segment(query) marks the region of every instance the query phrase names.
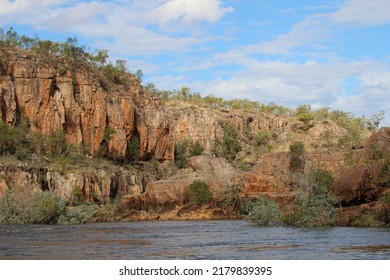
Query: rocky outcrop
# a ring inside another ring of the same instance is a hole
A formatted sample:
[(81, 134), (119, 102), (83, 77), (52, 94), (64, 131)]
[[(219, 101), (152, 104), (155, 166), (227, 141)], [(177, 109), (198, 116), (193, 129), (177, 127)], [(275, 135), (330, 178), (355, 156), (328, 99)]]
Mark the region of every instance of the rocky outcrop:
[(92, 172), (68, 172), (65, 174), (43, 168), (38, 169), (23, 167), (24, 166), (10, 168), (8, 167), (0, 166), (0, 197), (7, 189), (22, 190), (26, 192), (51, 191), (63, 199), (68, 201), (72, 201), (73, 192), (78, 187), (87, 201), (98, 203), (108, 203), (117, 196), (134, 195), (140, 194), (144, 188), (142, 177), (137, 174), (121, 169), (111, 171), (103, 170), (96, 170)]
[(188, 203), (188, 197), (187, 186), (197, 180), (207, 183), (215, 196), (222, 193), (229, 186), (233, 185), (235, 177), (238, 173), (225, 159), (219, 158), (213, 158), (205, 156), (190, 157), (188, 163), (189, 167), (181, 171), (177, 174), (167, 179), (149, 182), (146, 187), (144, 193), (137, 195), (130, 195), (123, 197), (121, 203), (123, 211), (133, 210), (160, 213), (175, 209)]
[[(140, 168), (133, 172), (121, 167), (109, 169), (100, 168), (61, 172), (48, 167), (36, 168), (22, 165), (16, 166), (0, 165), (0, 196), (10, 188), (27, 188), (31, 191), (49, 190), (66, 199), (71, 199), (73, 188), (79, 186), (87, 200), (105, 204), (118, 194), (122, 196), (121, 207), (124, 214), (135, 217), (141, 215), (142, 219), (159, 217), (163, 219), (180, 218), (196, 218), (195, 210), (188, 205), (187, 186), (196, 180), (204, 181), (209, 185), (216, 198), (230, 187), (239, 189), (239, 198), (249, 198), (264, 194), (284, 206), (294, 199), (300, 179), (315, 169), (330, 171), (335, 179), (332, 192), (343, 207), (358, 207), (375, 202), (384, 188), (377, 184), (376, 178), (384, 160), (383, 156), (389, 153), (390, 129), (383, 128), (372, 136), (367, 143), (353, 147), (347, 152), (336, 147), (338, 138), (346, 134), (346, 130), (329, 120), (319, 121), (307, 130), (302, 129), (302, 124), (294, 117), (242, 110), (208, 109), (178, 102), (174, 104), (163, 104), (143, 88), (138, 78), (129, 74), (126, 85), (104, 85), (100, 76), (85, 65), (60, 59), (54, 62), (21, 50), (2, 48), (0, 52), (0, 119), (11, 127), (19, 124), (22, 119), (26, 120), (30, 129), (45, 134), (50, 134), (60, 130), (64, 132), (68, 143), (84, 148), (87, 155), (94, 155), (102, 151), (107, 152), (113, 159), (130, 157), (128, 149), (129, 142), (137, 137), (139, 141), (139, 161), (147, 161), (153, 159), (163, 166), (173, 164), (176, 143), (183, 140), (188, 143), (199, 142), (204, 149), (203, 156), (188, 158), (188, 167), (171, 176), (149, 176)], [(216, 156), (218, 144), (223, 137), (223, 128), (228, 123), (239, 131), (239, 142), (241, 149), (237, 157), (251, 167), (251, 171), (241, 171), (225, 160)], [(289, 145), (297, 140), (305, 143), (304, 167), (301, 174), (292, 174), (290, 167)], [(271, 152), (267, 152), (254, 144), (256, 132), (267, 130), (277, 145), (268, 147)], [(214, 208), (202, 207), (197, 217), (225, 217), (233, 214), (218, 206), (215, 198)], [(346, 221), (353, 218), (342, 218)]]

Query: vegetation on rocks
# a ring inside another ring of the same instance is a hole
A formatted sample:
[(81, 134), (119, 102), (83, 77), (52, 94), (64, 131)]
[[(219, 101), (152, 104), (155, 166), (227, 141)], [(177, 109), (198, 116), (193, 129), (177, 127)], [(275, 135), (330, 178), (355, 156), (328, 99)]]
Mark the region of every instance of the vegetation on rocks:
[(244, 201), (241, 207), (241, 212), (245, 214), (243, 219), (254, 225), (260, 226), (264, 226), (281, 225), (281, 217), (282, 215), (276, 203), (269, 199), (263, 196), (259, 196), (259, 197), (253, 200), (248, 200)]
[[(384, 116), (382, 111), (369, 118), (357, 118), (346, 112), (327, 108), (314, 109), (307, 103), (294, 109), (242, 99), (225, 100), (212, 95), (204, 96), (186, 87), (176, 90), (159, 90), (152, 84), (142, 86), (142, 71), (138, 70), (136, 75), (130, 74), (125, 60), (108, 62), (108, 50), (89, 51), (83, 46), (78, 46), (76, 37), (60, 43), (17, 35), (12, 28), (6, 32), (0, 29), (0, 112), (0, 223), (56, 223), (75, 224), (98, 220), (109, 220), (117, 214), (119, 201), (113, 202), (122, 185), (134, 209), (148, 209), (150, 200), (165, 206), (172, 201), (169, 195), (152, 195), (159, 191), (155, 182), (172, 179), (175, 174), (183, 177), (182, 193), (177, 196), (177, 205), (185, 204), (187, 196), (191, 205), (238, 209), (240, 204), (246, 220), (254, 225), (286, 225), (306, 227), (335, 225), (338, 205), (332, 192), (333, 176), (345, 165), (361, 164), (355, 186), (350, 193), (368, 192), (366, 186), (374, 184), (376, 189), (366, 196), (362, 195), (356, 201), (374, 200), (375, 210), (364, 212), (354, 225), (389, 224), (389, 202), (387, 189), (390, 185), (388, 138), (385, 133), (367, 146), (365, 141), (371, 133), (379, 134), (379, 125)], [(67, 182), (69, 172), (82, 173), (88, 170), (96, 175), (90, 180), (78, 179), (74, 186), (68, 186), (65, 194), (54, 187), (47, 187), (49, 179), (42, 175), (41, 170), (48, 170)], [(36, 184), (33, 191), (13, 182), (5, 174), (11, 169), (29, 174)], [(214, 169), (201, 160), (208, 156), (222, 163)], [(210, 169), (210, 173), (230, 178), (209, 179), (207, 172), (197, 173), (197, 168)], [(281, 202), (274, 198), (277, 192), (286, 194), (286, 200)], [(255, 199), (240, 201), (242, 197), (269, 193)], [(123, 171), (127, 174), (117, 182), (115, 177)], [(65, 200), (46, 190), (57, 190)], [(209, 180), (195, 181), (185, 188), (195, 177)], [(46, 96), (45, 101), (35, 100), (37, 96)], [(94, 184), (95, 192), (91, 192), (89, 184)], [(209, 187), (204, 181), (213, 182)], [(104, 198), (96, 198), (96, 192)], [(106, 171), (101, 179), (101, 170)]]
[(199, 206), (205, 204), (209, 203), (213, 200), (213, 195), (208, 185), (204, 182), (199, 180), (196, 180), (187, 187), (188, 191), (189, 202)]
[(311, 187), (311, 191), (298, 193), (294, 201), (283, 207), (279, 208), (275, 202), (265, 196), (261, 196), (254, 199), (244, 201), (241, 210), (244, 219), (254, 225), (262, 226), (277, 225), (285, 225), (301, 227), (312, 227), (335, 226), (337, 216), (336, 201), (329, 192), (333, 181), (332, 176), (327, 172), (319, 170), (313, 170), (310, 174), (308, 180)]

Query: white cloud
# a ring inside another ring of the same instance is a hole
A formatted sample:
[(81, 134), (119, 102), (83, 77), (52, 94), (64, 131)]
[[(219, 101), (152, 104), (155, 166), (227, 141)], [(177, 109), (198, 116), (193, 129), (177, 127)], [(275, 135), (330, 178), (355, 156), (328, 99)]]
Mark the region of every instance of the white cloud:
[(375, 25), (383, 24), (390, 22), (390, 1), (386, 0), (347, 0), (341, 5), (339, 10), (334, 13), (330, 15), (330, 19), (338, 23), (343, 24)]
[(303, 46), (307, 47), (309, 45), (316, 48), (321, 47), (326, 47), (325, 42), (329, 41), (328, 39), (337, 34), (342, 30), (348, 29), (350, 25), (378, 25), (390, 23), (390, 0), (347, 0), (340, 5), (338, 10), (332, 13), (317, 13), (307, 16), (304, 20), (293, 25), (289, 33), (277, 35), (273, 40), (260, 42), (256, 44), (250, 45), (245, 48), (246, 52), (254, 53), (273, 54), (280, 54), (284, 55), (288, 54), (295, 48)]
[(343, 62), (334, 62), (323, 64), (310, 62), (309, 64), (287, 63), (280, 61), (275, 61), (261, 62), (252, 60), (250, 64), (245, 65), (245, 68), (234, 73), (229, 78), (225, 79), (217, 78), (210, 82), (205, 90), (207, 94), (215, 94), (221, 96), (227, 96), (231, 98), (250, 98), (261, 102), (268, 103), (272, 102), (288, 106), (293, 106), (304, 103), (320, 103), (326, 106), (335, 101), (344, 91), (342, 84), (344, 80), (352, 76), (358, 76), (362, 73), (367, 73), (373, 69), (378, 69), (378, 72), (383, 69), (382, 65), (373, 61), (353, 62), (349, 63)]
[[(70, 1), (56, 0), (34, 1), (21, 0), (11, 1), (0, 0), (0, 24), (11, 23), (31, 25), (37, 29), (45, 29), (54, 32), (71, 32), (91, 39), (100, 44), (99, 48), (105, 48), (122, 55), (152, 55), (168, 52), (179, 52), (188, 51), (193, 47), (213, 39), (201, 31), (194, 32), (197, 22), (203, 21), (214, 22), (218, 20), (225, 14), (232, 11), (231, 7), (223, 8), (220, 0), (128, 0), (106, 1)], [(158, 27), (160, 22), (171, 26), (170, 33)], [(193, 28), (181, 29), (184, 25), (190, 23)], [(174, 33), (180, 29), (180, 37)]]
[(195, 1), (189, 0), (170, 0), (152, 10), (149, 14), (149, 18), (153, 19), (163, 25), (175, 20), (181, 19), (186, 22), (201, 21), (215, 22), (221, 18), (224, 14), (228, 13), (233, 12), (233, 8), (229, 7), (225, 8), (221, 7), (221, 0), (199, 0)]

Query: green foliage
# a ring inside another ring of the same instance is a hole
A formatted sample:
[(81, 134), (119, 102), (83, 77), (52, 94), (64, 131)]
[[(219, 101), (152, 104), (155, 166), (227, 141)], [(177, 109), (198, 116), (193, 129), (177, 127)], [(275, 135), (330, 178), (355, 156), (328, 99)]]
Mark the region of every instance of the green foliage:
[(4, 195), (0, 199), (0, 224), (25, 224), (29, 223), (44, 224), (79, 224), (96, 220), (97, 214), (98, 206), (94, 204), (90, 204), (82, 200), (82, 202), (79, 206), (71, 208), (68, 212), (66, 205), (66, 201), (61, 199), (53, 193), (48, 191), (32, 193), (31, 191), (25, 190), (18, 190), (8, 189)]
[(378, 201), (382, 207), (380, 218), (385, 224), (389, 224), (390, 222), (390, 190), (387, 190), (381, 194), (378, 200)]
[(254, 135), (254, 139), (256, 143), (259, 147), (266, 146), (272, 138), (272, 134), (267, 130), (260, 130)]
[(116, 132), (116, 130), (112, 127), (110, 125), (106, 126), (106, 127), (104, 131), (103, 139), (106, 143), (107, 142), (110, 140), (111, 135), (114, 135)]
[(225, 190), (220, 193), (218, 193), (216, 197), (214, 199), (216, 203), (217, 206), (222, 207), (230, 207), (234, 209), (235, 207), (239, 205), (239, 200), (240, 187), (236, 186), (228, 185)]
[(307, 200), (304, 200), (302, 207), (302, 214), (298, 223), (299, 226), (308, 227), (313, 227), (334, 226), (336, 223), (337, 213), (335, 207), (335, 199), (330, 196), (326, 193), (319, 193), (313, 192), (308, 195)]
[(201, 155), (202, 154), (204, 150), (203, 146), (198, 142), (200, 141), (197, 141), (191, 145), (190, 150), (190, 157), (195, 156)]
[(16, 191), (13, 189), (7, 189), (5, 193), (0, 199), (0, 224), (24, 224), (29, 222), (29, 212), (31, 207), (29, 202), (32, 200), (32, 194), (29, 192), (20, 191)]
[(140, 144), (139, 139), (135, 134), (131, 140), (127, 142), (127, 154), (128, 158), (132, 161), (136, 160), (139, 156), (140, 148)]
[(360, 227), (376, 227), (380, 226), (380, 224), (376, 218), (376, 215), (370, 212), (366, 212), (368, 213), (361, 213), (359, 214), (357, 219), (353, 222), (352, 223), (353, 226)]
[(30, 222), (40, 224), (56, 224), (59, 217), (66, 214), (66, 202), (51, 192), (46, 191), (44, 192), (39, 192), (35, 193), (33, 201), (33, 205), (31, 211), (30, 218)]
[(189, 199), (189, 202), (198, 205), (198, 206), (209, 203), (212, 201), (213, 195), (208, 185), (204, 182), (199, 180), (195, 180), (194, 182), (187, 187)]
[(66, 154), (68, 150), (68, 145), (66, 140), (66, 136), (63, 130), (59, 129), (54, 132), (48, 135), (47, 140), (48, 147), (49, 147), (52, 154), (61, 155), (61, 156)]
[(291, 226), (308, 227), (315, 227), (332, 226), (336, 224), (336, 210), (335, 206), (336, 202), (334, 198), (327, 193), (333, 181), (332, 176), (327, 172), (319, 170), (313, 170), (309, 176), (308, 183), (313, 191), (309, 193), (297, 193), (294, 201), (286, 206), (280, 211), (275, 203), (264, 197), (260, 197), (255, 200), (244, 201), (242, 207), (241, 211), (245, 214), (244, 219), (253, 224), (260, 225), (272, 225), (283, 224)]
[(181, 169), (186, 167), (187, 165), (187, 146), (186, 141), (178, 141), (180, 142), (176, 143), (174, 153), (174, 162), (177, 167)]
[(334, 180), (332, 176), (329, 172), (320, 170), (312, 170), (308, 178), (309, 188), (313, 189), (307, 196), (303, 195), (298, 195), (293, 203), (286, 210), (284, 220), (290, 225), (306, 227), (314, 227), (331, 226), (336, 224), (336, 211), (335, 206), (336, 202), (334, 198), (328, 194), (330, 190)]
[(315, 194), (328, 193), (331, 189), (334, 179), (331, 173), (326, 171), (320, 170), (312, 170), (308, 177), (309, 184)]
[(243, 161), (245, 160), (241, 160), (237, 162), (235, 166), (239, 168), (239, 169), (244, 171), (248, 171), (252, 169), (252, 165), (247, 162)]
[(85, 196), (84, 196), (82, 191), (79, 185), (75, 185), (72, 189), (71, 194), (71, 201), (70, 201), (73, 206), (77, 206), (80, 205), (85, 202)]
[(264, 196), (260, 196), (253, 200), (245, 200), (241, 208), (241, 212), (245, 213), (244, 220), (245, 220), (254, 225), (261, 226), (266, 226), (279, 225), (281, 222), (281, 213), (276, 204), (276, 203)]
[(226, 158), (227, 160), (231, 161), (235, 159), (237, 154), (240, 150), (240, 147), (239, 142), (240, 136), (238, 130), (230, 124), (226, 124), (223, 128), (222, 151), (222, 157)]
[(25, 139), (27, 134), (26, 128), (24, 125), (12, 127), (12, 128), (7, 124), (0, 120), (0, 155), (11, 154), (15, 154), (17, 147), (21, 146)]
[(301, 142), (293, 142), (295, 143), (291, 144), (289, 148), (290, 152), (290, 170), (293, 172), (303, 172), (304, 167), (305, 163), (304, 155), (305, 153), (305, 148), (303, 143)]
[(387, 157), (384, 161), (380, 168), (378, 173), (374, 180), (375, 183), (379, 186), (390, 188), (390, 157)]
[(366, 128), (364, 118), (355, 118), (349, 113), (338, 110), (335, 110), (330, 113), (330, 119), (346, 130), (346, 135), (339, 139), (338, 146), (345, 148), (353, 147), (352, 146), (358, 144), (361, 139), (361, 132)]
[(371, 118), (366, 120), (366, 126), (371, 130), (378, 130), (379, 126), (381, 122), (384, 118), (384, 110), (380, 110), (377, 114), (373, 114)]
[(79, 206), (71, 209), (65, 214), (60, 216), (57, 220), (58, 224), (65, 224), (69, 225), (70, 224), (72, 225), (83, 224), (87, 222), (91, 222), (95, 220), (97, 216), (98, 209), (98, 205), (93, 204), (84, 203)]

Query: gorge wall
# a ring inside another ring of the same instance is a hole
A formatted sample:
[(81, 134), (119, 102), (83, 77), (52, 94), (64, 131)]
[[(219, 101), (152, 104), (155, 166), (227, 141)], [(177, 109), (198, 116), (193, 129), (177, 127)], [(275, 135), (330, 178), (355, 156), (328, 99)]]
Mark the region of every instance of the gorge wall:
[[(60, 172), (49, 168), (35, 167), (22, 162), (11, 166), (5, 162), (0, 162), (0, 195), (8, 188), (27, 188), (34, 191), (49, 190), (64, 198), (70, 199), (73, 186), (79, 186), (88, 200), (98, 203), (106, 203), (118, 195), (122, 196), (122, 211), (129, 217), (135, 212), (154, 213), (143, 218), (160, 216), (167, 211), (171, 211), (167, 218), (184, 218), (182, 208), (188, 201), (186, 186), (195, 180), (205, 181), (215, 194), (222, 193), (231, 187), (237, 187), (241, 198), (264, 194), (281, 204), (285, 204), (295, 198), (297, 179), (291, 176), (288, 146), (293, 142), (302, 141), (306, 146), (304, 175), (315, 169), (330, 171), (335, 177), (333, 192), (344, 207), (364, 205), (375, 202), (383, 188), (374, 182), (380, 167), (383, 163), (383, 158), (373, 159), (370, 153), (374, 147), (381, 147), (379, 153), (388, 153), (389, 135), (388, 129), (383, 129), (374, 135), (357, 150), (336, 148), (337, 139), (346, 134), (345, 129), (329, 121), (319, 122), (307, 131), (297, 131), (298, 118), (241, 110), (226, 110), (199, 108), (189, 105), (166, 105), (146, 90), (136, 76), (128, 74), (129, 83), (125, 86), (102, 84), (99, 76), (82, 64), (73, 64), (70, 68), (65, 61), (54, 63), (44, 63), (42, 59), (25, 51), (3, 48), (0, 51), (0, 108), (2, 121), (11, 127), (18, 125), (22, 119), (27, 121), (30, 130), (48, 135), (59, 130), (64, 132), (68, 143), (85, 148), (85, 157), (91, 157), (106, 148), (111, 155), (126, 157), (129, 143), (136, 136), (139, 140), (139, 154), (137, 160), (143, 162), (154, 160), (165, 169), (174, 162), (175, 146), (181, 140), (198, 141), (204, 149), (204, 155), (188, 159), (188, 167), (173, 174), (158, 176), (145, 171), (140, 163), (141, 168), (126, 168), (120, 165), (109, 169), (79, 170)], [(216, 144), (223, 136), (223, 127), (229, 123), (240, 132), (240, 159), (250, 166), (250, 170), (243, 170), (215, 154)], [(269, 153), (255, 151), (251, 143), (253, 135), (262, 130), (270, 131), (278, 143)], [(341, 224), (350, 224), (353, 219), (352, 214), (343, 214)], [(213, 217), (233, 214), (217, 212), (216, 214), (201, 217)], [(347, 156), (353, 156), (352, 164), (346, 164)], [(328, 132), (333, 136), (324, 139), (324, 132)]]

